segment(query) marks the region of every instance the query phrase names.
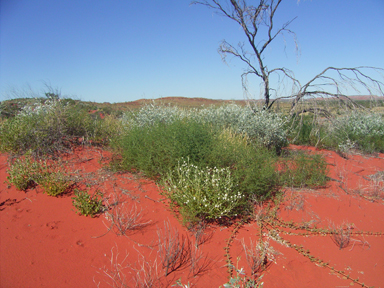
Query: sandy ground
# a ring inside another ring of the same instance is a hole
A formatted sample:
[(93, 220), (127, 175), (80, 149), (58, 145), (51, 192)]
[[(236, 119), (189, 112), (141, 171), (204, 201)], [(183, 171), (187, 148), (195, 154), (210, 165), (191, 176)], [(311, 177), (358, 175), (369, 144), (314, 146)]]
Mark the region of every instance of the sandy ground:
[[(283, 202), (276, 208), (271, 202), (255, 208), (255, 219), (244, 223), (238, 221), (230, 226), (210, 225), (201, 233), (189, 230), (182, 225), (161, 194), (160, 190), (154, 182), (130, 173), (111, 173), (102, 168), (112, 156), (108, 152), (93, 148), (80, 149), (66, 159), (66, 168), (81, 180), (78, 189), (89, 189), (89, 193), (102, 192), (115, 212), (134, 211), (142, 213), (137, 222), (142, 224), (136, 229), (127, 231), (126, 236), (121, 236), (105, 214), (93, 218), (77, 215), (72, 204), (73, 192), (56, 198), (47, 196), (39, 187), (22, 192), (4, 184), (7, 174), (7, 155), (0, 153), (0, 287), (148, 287), (153, 280), (153, 287), (171, 287), (179, 278), (184, 285), (190, 283), (191, 287), (219, 287), (226, 283), (230, 274), (236, 276), (236, 271), (228, 268), (227, 263), (244, 269), (247, 276), (251, 275), (242, 243), (249, 247), (251, 243), (255, 246), (261, 234), (269, 255), (264, 271), (257, 271), (257, 276), (263, 275), (264, 287), (369, 287), (384, 287), (384, 214), (384, 154), (369, 157), (360, 155), (349, 155), (345, 158), (333, 152), (304, 147), (293, 146), (289, 149), (301, 149), (324, 154), (329, 165), (329, 177), (333, 179), (324, 188), (313, 190), (301, 190), (285, 189)], [(190, 239), (190, 244), (184, 246), (188, 256), (173, 268), (169, 266), (167, 276), (159, 249), (159, 239), (165, 239), (166, 231), (174, 240), (177, 232), (179, 241)], [(344, 245), (340, 244), (335, 237), (328, 233), (330, 228), (340, 229), (345, 228), (338, 236), (343, 238)], [(276, 213), (276, 218), (268, 211), (268, 205)]]

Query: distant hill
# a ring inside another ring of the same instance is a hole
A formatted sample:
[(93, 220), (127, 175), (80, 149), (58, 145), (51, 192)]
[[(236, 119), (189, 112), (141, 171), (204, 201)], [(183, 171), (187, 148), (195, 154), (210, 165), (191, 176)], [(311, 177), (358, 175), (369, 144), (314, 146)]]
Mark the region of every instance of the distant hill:
[(141, 99), (133, 101), (127, 102), (114, 103), (112, 104), (107, 102), (101, 103), (97, 103), (93, 102), (91, 103), (101, 108), (108, 107), (118, 110), (131, 110), (139, 108), (146, 104), (156, 103), (157, 104), (176, 106), (183, 108), (200, 108), (203, 106), (218, 106), (229, 103), (235, 103), (242, 106), (246, 105), (246, 100), (228, 100), (216, 99), (198, 98), (194, 98), (182, 97), (176, 96), (178, 97), (165, 97), (154, 99)]
[[(177, 97), (165, 97), (154, 99), (141, 99), (127, 102), (113, 103), (106, 102), (102, 103), (77, 100), (71, 100), (82, 104), (90, 111), (98, 111), (104, 114), (114, 114), (118, 115), (126, 111), (139, 109), (141, 107), (146, 104), (155, 103), (164, 105), (177, 106), (181, 108), (198, 108), (212, 106), (219, 106), (225, 104), (234, 103), (238, 105), (245, 106), (249, 102), (257, 103), (261, 105), (263, 104), (263, 100), (228, 100), (218, 99), (198, 98), (194, 98), (175, 96)], [(17, 114), (24, 105), (30, 104), (36, 102), (36, 99), (32, 98), (18, 98), (0, 102), (0, 118), (7, 117)], [(384, 97), (364, 95), (359, 95), (355, 96), (348, 96), (355, 101), (370, 101), (374, 100), (380, 102), (379, 106), (384, 106)], [(273, 107), (278, 110), (276, 111), (285, 112), (289, 111), (290, 105), (288, 100), (280, 101)], [(319, 98), (315, 100), (324, 100), (324, 98)], [(362, 103), (364, 106), (368, 105), (368, 103)]]

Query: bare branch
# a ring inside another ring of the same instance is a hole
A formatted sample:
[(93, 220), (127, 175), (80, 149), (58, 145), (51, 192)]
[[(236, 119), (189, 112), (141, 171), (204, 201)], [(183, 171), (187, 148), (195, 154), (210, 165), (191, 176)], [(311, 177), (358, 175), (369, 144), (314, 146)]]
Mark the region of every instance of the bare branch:
[[(351, 89), (359, 94), (362, 87), (369, 95), (384, 96), (384, 82), (375, 79), (367, 73), (371, 71), (379, 73), (384, 71), (384, 69), (380, 68), (363, 66), (351, 68), (342, 68), (328, 67), (314, 77), (303, 86), (300, 89), (299, 93), (292, 95), (294, 99), (291, 105), (291, 114), (293, 113), (298, 103), (307, 96), (328, 99), (338, 99), (341, 103), (345, 104), (347, 108), (363, 107), (354, 101), (347, 95), (350, 89)], [(330, 77), (326, 73), (334, 72), (339, 77)], [(336, 92), (328, 92), (333, 88)]]
[[(227, 17), (239, 24), (242, 28), (252, 50), (252, 54), (244, 50), (244, 44), (239, 44), (240, 51), (236, 49), (224, 40), (218, 48), (224, 62), (227, 54), (229, 54), (240, 59), (248, 67), (242, 75), (242, 78), (244, 91), (247, 91), (246, 81), (245, 80), (247, 75), (252, 74), (260, 78), (263, 84), (263, 96), (265, 100), (265, 107), (269, 107), (270, 97), (269, 74), (267, 66), (264, 64), (263, 53), (272, 41), (279, 35), (285, 32), (296, 35), (287, 28), (295, 18), (287, 22), (278, 30), (274, 30), (274, 20), (275, 14), (282, 0), (275, 1), (273, 0), (260, 0), (255, 6), (248, 4), (246, 0), (232, 0), (225, 6), (221, 4), (219, 0), (206, 0), (204, 1), (194, 1), (190, 4), (198, 4), (206, 6), (213, 10), (220, 15)], [(266, 36), (259, 35), (261, 25), (267, 27)], [(252, 59), (249, 55), (256, 57)], [(284, 70), (286, 68), (276, 68)], [(268, 40), (261, 40), (266, 38)]]
[[(276, 13), (280, 6), (282, 0), (261, 0), (257, 1), (237, 0), (203, 0), (194, 2), (190, 4), (200, 4), (212, 9), (217, 13), (234, 21), (241, 26), (250, 48), (248, 52), (243, 42), (239, 43), (237, 48), (223, 40), (218, 50), (224, 62), (226, 63), (226, 57), (230, 55), (241, 60), (246, 66), (241, 76), (243, 89), (246, 95), (248, 94), (248, 76), (253, 75), (261, 81), (261, 93), (264, 100), (264, 109), (270, 109), (278, 100), (291, 99), (291, 115), (298, 111), (303, 111), (302, 107), (296, 108), (301, 102), (309, 98), (331, 99), (336, 99), (349, 110), (360, 106), (347, 97), (353, 91), (358, 93), (362, 90), (371, 95), (384, 96), (384, 83), (372, 77), (370, 72), (376, 72), (382, 75), (383, 69), (379, 68), (362, 66), (353, 68), (342, 68), (328, 67), (308, 81), (305, 85), (301, 86), (299, 81), (295, 77), (292, 71), (284, 67), (280, 67), (269, 69), (265, 62), (264, 53), (272, 42), (280, 35), (287, 33), (292, 36), (298, 50), (296, 34), (288, 28), (296, 17), (288, 21), (279, 28), (274, 28)], [(291, 94), (279, 95), (281, 84), (285, 87), (284, 83), (288, 79), (292, 86)], [(270, 87), (271, 75), (278, 76), (278, 85), (275, 89)], [(305, 108), (306, 111), (320, 112), (319, 108), (311, 107), (311, 109)]]

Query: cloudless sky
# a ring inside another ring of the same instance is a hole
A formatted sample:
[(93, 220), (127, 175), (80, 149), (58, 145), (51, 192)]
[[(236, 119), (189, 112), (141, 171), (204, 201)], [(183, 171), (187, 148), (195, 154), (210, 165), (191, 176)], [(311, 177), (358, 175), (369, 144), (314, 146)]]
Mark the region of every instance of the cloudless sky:
[[(61, 90), (62, 94), (86, 101), (109, 102), (124, 102), (144, 98), (151, 99), (170, 96), (199, 97), (218, 99), (244, 99), (240, 76), (245, 66), (234, 58), (228, 65), (223, 63), (217, 49), (222, 39), (234, 44), (246, 40), (240, 28), (235, 22), (216, 14), (205, 6), (190, 5), (190, 0), (0, 0), (0, 100), (4, 100), (12, 88), (23, 89), (29, 84), (35, 91), (42, 91), (44, 81)], [(373, 66), (384, 68), (384, 0), (300, 0), (284, 0), (276, 14), (276, 27), (296, 17), (289, 29), (296, 32), (301, 53), (297, 57), (292, 36), (278, 37), (267, 52), (265, 61), (270, 69), (283, 66), (292, 69), (302, 84), (328, 66), (342, 67)], [(259, 90), (254, 88), (251, 92), (258, 99)]]

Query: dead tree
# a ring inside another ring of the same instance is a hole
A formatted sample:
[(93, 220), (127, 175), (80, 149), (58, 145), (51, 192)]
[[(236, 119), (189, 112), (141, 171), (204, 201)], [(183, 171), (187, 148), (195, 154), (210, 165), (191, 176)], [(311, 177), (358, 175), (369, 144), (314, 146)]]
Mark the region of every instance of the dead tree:
[[(372, 67), (340, 68), (328, 67), (314, 77), (307, 83), (303, 85), (296, 79), (293, 72), (287, 68), (281, 67), (270, 69), (265, 62), (264, 53), (269, 46), (279, 35), (283, 36), (285, 32), (292, 36), (298, 52), (298, 47), (295, 33), (287, 27), (296, 19), (291, 19), (279, 28), (274, 28), (274, 19), (277, 9), (283, 0), (259, 0), (255, 6), (247, 3), (247, 0), (201, 0), (190, 3), (203, 5), (212, 9), (218, 14), (226, 17), (234, 21), (241, 26), (247, 40), (246, 42), (240, 42), (236, 47), (223, 40), (218, 49), (224, 63), (228, 55), (239, 59), (247, 65), (241, 76), (243, 88), (247, 92), (247, 75), (253, 75), (261, 80), (264, 105), (264, 109), (270, 109), (279, 100), (291, 101), (290, 114), (304, 112), (320, 112), (326, 114), (326, 109), (319, 107), (302, 108), (297, 106), (306, 99), (336, 99), (347, 107), (352, 108), (358, 105), (346, 95), (349, 90), (359, 91), (363, 89), (371, 95), (383, 96), (383, 82), (376, 80), (371, 76), (371, 72), (377, 72), (382, 76), (384, 69)], [(291, 87), (289, 95), (277, 95), (277, 89), (270, 88), (270, 79), (273, 74), (277, 75), (282, 80), (289, 80)], [(332, 77), (332, 72), (337, 74)]]

